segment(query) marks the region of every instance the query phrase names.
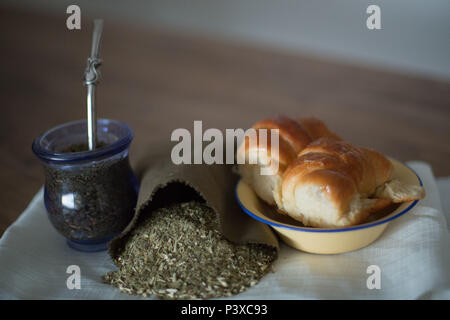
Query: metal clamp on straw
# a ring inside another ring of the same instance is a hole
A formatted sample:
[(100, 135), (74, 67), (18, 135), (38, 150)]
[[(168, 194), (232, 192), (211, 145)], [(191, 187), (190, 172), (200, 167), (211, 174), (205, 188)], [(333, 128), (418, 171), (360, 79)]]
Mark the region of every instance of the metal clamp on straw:
[(84, 82), (87, 87), (87, 117), (88, 139), (89, 150), (94, 150), (96, 147), (96, 139), (97, 133), (96, 122), (95, 99), (95, 89), (100, 80), (100, 72), (96, 68), (100, 66), (102, 61), (99, 57), (99, 52), (103, 26), (103, 20), (97, 18), (94, 22), (94, 28), (93, 33), (91, 55), (87, 61), (87, 67), (84, 74)]

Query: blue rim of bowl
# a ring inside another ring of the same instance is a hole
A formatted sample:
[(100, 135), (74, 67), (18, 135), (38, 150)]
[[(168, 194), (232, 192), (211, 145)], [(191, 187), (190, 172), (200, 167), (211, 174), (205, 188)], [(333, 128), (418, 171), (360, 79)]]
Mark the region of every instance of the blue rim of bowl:
[(109, 123), (114, 123), (119, 126), (120, 126), (126, 130), (126, 134), (116, 141), (106, 146), (91, 151), (73, 152), (67, 153), (55, 152), (44, 149), (41, 147), (40, 143), (44, 136), (63, 127), (85, 122), (87, 120), (77, 120), (61, 124), (46, 131), (35, 139), (32, 144), (32, 150), (36, 155), (39, 158), (43, 161), (58, 163), (65, 163), (82, 162), (116, 154), (126, 149), (132, 141), (134, 137), (133, 129), (125, 123), (117, 120), (103, 119), (97, 119), (98, 127), (100, 127)]
[[(379, 220), (373, 222), (355, 226), (343, 228), (338, 228), (334, 229), (330, 228), (319, 228), (299, 227), (291, 225), (281, 224), (266, 220), (256, 215), (246, 208), (242, 203), (239, 198), (238, 191), (238, 187), (241, 182), (241, 178), (236, 185), (235, 190), (235, 196), (239, 205), (244, 212), (253, 218), (259, 221), (269, 225), (273, 227), (278, 227), (298, 231), (304, 232), (325, 233), (341, 232), (358, 230), (368, 228), (387, 223), (401, 216), (412, 209), (420, 200), (415, 200), (406, 208), (393, 216)], [(414, 173), (418, 179), (420, 186), (423, 186), (422, 180), (419, 176), (414, 170), (407, 166), (402, 164)]]

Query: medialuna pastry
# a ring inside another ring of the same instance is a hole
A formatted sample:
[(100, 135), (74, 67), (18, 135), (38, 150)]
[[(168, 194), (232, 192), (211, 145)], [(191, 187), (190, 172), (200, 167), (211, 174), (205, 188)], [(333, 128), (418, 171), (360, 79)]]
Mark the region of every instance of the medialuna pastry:
[[(377, 151), (352, 145), (331, 132), (322, 121), (314, 118), (293, 119), (285, 117), (278, 117), (257, 122), (253, 127), (258, 133), (257, 143), (250, 143), (248, 136), (238, 149), (238, 155), (246, 160), (244, 164), (237, 165), (240, 175), (254, 190), (259, 197), (267, 203), (276, 206), (280, 214), (286, 214), (307, 226), (327, 228), (351, 226), (365, 222), (371, 214), (393, 203), (422, 199), (426, 193), (422, 187), (407, 185), (395, 179), (392, 179), (393, 167), (390, 161)], [(271, 154), (271, 142), (268, 138), (266, 143), (261, 143), (258, 129), (278, 129), (278, 153)], [(267, 167), (275, 163), (277, 170), (268, 175), (261, 175), (261, 167)], [(256, 162), (247, 161), (256, 158)]]

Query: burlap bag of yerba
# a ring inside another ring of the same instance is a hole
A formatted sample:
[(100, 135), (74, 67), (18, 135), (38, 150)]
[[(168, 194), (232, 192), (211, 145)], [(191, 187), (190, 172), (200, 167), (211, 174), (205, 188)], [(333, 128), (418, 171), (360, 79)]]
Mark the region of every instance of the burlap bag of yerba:
[(116, 285), (122, 292), (172, 299), (180, 299), (212, 298), (237, 294), (256, 284), (269, 268), (276, 258), (279, 248), (277, 237), (268, 226), (250, 217), (241, 210), (235, 198), (235, 188), (239, 177), (233, 173), (231, 165), (213, 164), (187, 164), (175, 165), (171, 159), (171, 145), (162, 143), (153, 145), (150, 150), (138, 163), (135, 169), (140, 184), (140, 188), (134, 217), (125, 230), (109, 244), (109, 253), (120, 270), (107, 273), (103, 281)]

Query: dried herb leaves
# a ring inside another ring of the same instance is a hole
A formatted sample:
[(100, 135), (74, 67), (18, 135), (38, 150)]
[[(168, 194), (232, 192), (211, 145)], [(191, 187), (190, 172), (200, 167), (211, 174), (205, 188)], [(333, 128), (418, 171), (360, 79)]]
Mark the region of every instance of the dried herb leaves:
[(121, 232), (132, 219), (137, 198), (137, 192), (131, 168), (127, 157), (117, 157), (113, 159), (104, 159), (87, 163), (68, 165), (56, 165), (50, 164), (45, 166), (45, 172), (46, 184), (45, 189), (46, 203), (49, 219), (57, 230), (65, 237), (72, 240), (99, 240), (113, 236)]
[(202, 299), (235, 295), (256, 284), (270, 269), (272, 263), (276, 257), (276, 250), (265, 245), (249, 244), (235, 244), (225, 239), (220, 232), (218, 219), (213, 210), (203, 204), (196, 202), (186, 202), (155, 210), (149, 218), (132, 231), (122, 251), (115, 260), (120, 269), (108, 273), (103, 277), (103, 281), (118, 287), (122, 292), (146, 296), (155, 295), (164, 299)]

